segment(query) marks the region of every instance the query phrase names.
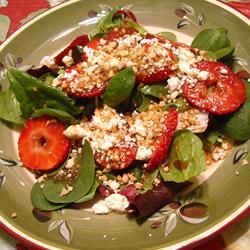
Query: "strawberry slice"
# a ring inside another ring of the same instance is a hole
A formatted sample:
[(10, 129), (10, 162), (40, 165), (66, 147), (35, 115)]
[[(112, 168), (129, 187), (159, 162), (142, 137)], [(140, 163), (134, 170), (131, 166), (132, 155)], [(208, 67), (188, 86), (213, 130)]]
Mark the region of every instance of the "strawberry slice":
[(62, 60), (64, 56), (68, 55), (69, 51), (74, 49), (77, 46), (83, 46), (83, 47), (89, 42), (89, 38), (87, 34), (85, 34), (80, 36), (79, 36), (72, 41), (66, 48), (57, 55), (54, 59), (57, 65), (62, 66), (60, 65), (64, 65), (63, 64)]
[(127, 25), (123, 26), (117, 27), (111, 30), (106, 34), (105, 38), (106, 40), (112, 42), (110, 41), (114, 41), (126, 35), (132, 35), (136, 33), (138, 33), (139, 32), (135, 29), (129, 26), (125, 26)]
[[(105, 168), (116, 170), (119, 170), (124, 169), (130, 166), (135, 159), (136, 154), (138, 148), (136, 144), (128, 144), (124, 143), (120, 143), (120, 145), (114, 147), (107, 152), (97, 152), (95, 155), (95, 159), (99, 165)], [(117, 157), (112, 157), (115, 156)]]
[(178, 112), (174, 109), (170, 109), (169, 112), (165, 118), (165, 131), (160, 135), (156, 141), (156, 146), (154, 151), (152, 155), (146, 168), (146, 171), (151, 172), (155, 170), (156, 168), (160, 166), (166, 157), (168, 150), (168, 149), (170, 145), (175, 131), (177, 127), (178, 119)]
[[(63, 80), (62, 89), (70, 96), (78, 98), (91, 98), (102, 95), (102, 94), (106, 88), (106, 84), (102, 84), (100, 87), (94, 86), (93, 88), (89, 89), (88, 90), (88, 86), (85, 82), (83, 78), (84, 74), (84, 72), (81, 66), (81, 64), (77, 64), (79, 65), (74, 65), (67, 69), (66, 72), (67, 74), (72, 75), (74, 75), (72, 78), (72, 79), (69, 79), (66, 78)], [(71, 84), (73, 79), (75, 80), (77, 80), (78, 84), (78, 87), (72, 88)], [(75, 75), (73, 73), (73, 72), (77, 72), (77, 74)], [(85, 88), (81, 87), (81, 85), (85, 86)]]
[[(154, 65), (153, 65), (146, 70), (142, 72), (138, 72), (137, 75), (137, 82), (147, 84), (151, 84), (159, 82), (167, 79), (173, 70), (171, 69), (172, 65), (176, 62), (176, 58), (171, 49), (166, 49), (171, 60), (170, 60), (163, 65), (160, 69), (154, 69)], [(170, 43), (172, 42), (159, 36), (153, 34), (147, 33), (146, 37), (144, 38), (149, 39), (158, 39), (159, 43), (160, 43), (164, 44), (165, 42)], [(146, 43), (143, 45), (145, 53), (149, 53), (150, 45)]]
[(245, 101), (246, 95), (246, 91), (244, 83), (240, 79), (231, 69), (224, 64), (220, 62), (205, 61), (201, 61), (197, 66), (199, 70), (204, 71), (208, 71), (209, 73), (207, 80), (203, 81), (200, 81), (195, 84), (191, 84), (185, 83), (182, 87), (183, 95), (190, 104), (198, 108), (198, 109), (207, 111), (211, 113), (220, 115), (229, 113), (235, 111)]
[(63, 133), (64, 129), (65, 129), (63, 124), (59, 122), (54, 118), (49, 116), (41, 116), (43, 117), (34, 118), (27, 121), (24, 127), (21, 132), (18, 142), (18, 148), (20, 159), (26, 168), (36, 170), (40, 170), (49, 171), (58, 167), (65, 161), (69, 153), (71, 142)]
[(150, 84), (157, 83), (159, 82), (167, 79), (172, 71), (170, 67), (172, 66), (169, 64), (168, 64), (161, 70), (150, 71), (146, 73), (139, 73), (136, 78), (138, 83)]

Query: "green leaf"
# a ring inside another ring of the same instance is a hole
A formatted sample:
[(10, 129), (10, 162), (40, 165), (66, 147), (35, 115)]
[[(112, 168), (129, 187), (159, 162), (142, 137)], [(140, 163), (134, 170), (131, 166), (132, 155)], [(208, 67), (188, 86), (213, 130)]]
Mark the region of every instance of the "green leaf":
[(161, 99), (168, 94), (167, 87), (166, 89), (167, 85), (163, 83), (163, 84), (144, 85), (139, 88), (139, 89), (144, 95), (148, 95)]
[(140, 181), (142, 176), (142, 173), (143, 171), (141, 167), (136, 167), (132, 169), (133, 174), (134, 172), (134, 176), (135, 176), (137, 181)]
[(61, 196), (60, 195), (62, 188), (66, 186), (66, 181), (56, 181), (52, 178), (46, 179), (44, 188), (43, 189), (44, 194), (47, 200), (51, 202), (58, 203), (69, 203), (77, 201), (87, 194), (91, 188), (94, 182), (95, 176), (95, 164), (92, 150), (89, 143), (85, 140), (82, 150), (82, 152), (78, 159), (79, 163), (79, 168), (77, 177), (72, 184), (73, 190), (69, 193), (67, 195)]
[(144, 173), (143, 182), (143, 188), (142, 192), (145, 192), (152, 189), (153, 187), (154, 180), (155, 180), (158, 175), (159, 171), (159, 168), (156, 169), (152, 172), (150, 173), (146, 172)]
[(205, 154), (203, 150), (203, 146), (201, 141), (198, 136), (197, 136), (190, 131), (186, 130), (181, 130), (176, 133), (173, 141), (170, 154), (169, 161), (169, 172), (165, 172), (161, 167), (160, 171), (161, 175), (164, 181), (173, 181), (178, 183), (187, 181), (192, 177), (199, 175), (203, 171), (205, 170)]
[(234, 48), (231, 44), (229, 39), (227, 36), (227, 30), (224, 28), (219, 28), (217, 29), (206, 29), (200, 32), (194, 39), (191, 45), (193, 47), (203, 50), (214, 52), (216, 59), (220, 59), (233, 54)]
[(11, 122), (17, 124), (23, 124), (25, 119), (21, 118), (22, 113), (20, 109), (20, 105), (16, 98), (12, 88), (10, 88), (4, 92), (1, 92), (0, 95), (0, 118), (6, 121)]
[(136, 110), (140, 112), (144, 112), (148, 110), (149, 106), (151, 103), (151, 99), (148, 97), (142, 94), (141, 95), (142, 100), (141, 102), (139, 106), (139, 107), (136, 108)]
[(31, 202), (33, 206), (34, 207), (43, 211), (51, 211), (59, 209), (67, 205), (65, 204), (57, 204), (49, 202), (45, 197), (43, 192), (41, 188), (40, 187), (40, 183), (36, 182), (33, 187), (31, 191)]
[(34, 112), (31, 116), (32, 117), (39, 117), (45, 115), (50, 115), (50, 116), (58, 118), (62, 123), (72, 124), (76, 124), (77, 122), (77, 120), (72, 116), (68, 113), (66, 111), (60, 110), (49, 108), (42, 108), (44, 109), (39, 109)]
[(117, 11), (118, 10), (122, 8), (120, 7), (116, 7), (108, 14), (100, 19), (97, 24), (94, 30), (93, 30), (88, 34), (90, 34), (90, 38), (93, 39), (96, 35), (102, 33), (100, 34), (105, 34), (109, 29), (114, 28), (119, 26), (123, 23), (123, 19), (121, 15), (117, 15), (114, 19), (113, 16)]
[(50, 73), (48, 73), (39, 78), (40, 80), (46, 84), (51, 85), (52, 85), (52, 83), (55, 78), (55, 76)]
[(132, 68), (126, 68), (118, 73), (113, 77), (111, 79), (104, 93), (103, 97), (104, 103), (111, 107), (116, 107), (127, 99), (131, 94), (135, 84), (135, 74)]
[(221, 59), (223, 58), (232, 56), (234, 52), (235, 48), (233, 46), (229, 46), (221, 49), (216, 50), (214, 53), (216, 57), (216, 59)]
[(184, 111), (189, 109), (189, 104), (188, 106), (187, 102), (185, 102), (183, 97), (181, 96), (180, 96), (174, 100), (176, 101), (174, 102), (167, 103), (163, 106), (162, 110), (163, 108), (163, 111), (167, 111), (168, 110), (172, 107), (173, 107), (177, 108), (179, 112), (184, 112)]
[(45, 84), (38, 79), (28, 74), (17, 69), (12, 68), (8, 70), (7, 75), (9, 80), (17, 99), (20, 103), (20, 107), (24, 118), (28, 118), (36, 109), (47, 108), (52, 108), (65, 111), (73, 115), (78, 115), (81, 111), (74, 105), (74, 101), (68, 97), (61, 91), (58, 89)]
[(139, 24), (134, 22), (131, 20), (126, 20), (126, 23), (131, 27), (138, 31), (141, 35), (142, 36), (144, 36), (147, 32), (147, 31), (144, 27)]
[(161, 32), (157, 33), (157, 34), (162, 36), (163, 38), (168, 39), (175, 42), (177, 41), (177, 38), (175, 34), (171, 32)]
[(80, 203), (88, 201), (93, 199), (94, 196), (99, 185), (99, 183), (96, 179), (95, 181), (89, 192), (80, 199), (77, 201), (74, 202), (76, 203)]
[(235, 140), (240, 141), (244, 141), (250, 138), (250, 102), (246, 102), (239, 110), (232, 115), (226, 123), (223, 129), (224, 132), (230, 137)]

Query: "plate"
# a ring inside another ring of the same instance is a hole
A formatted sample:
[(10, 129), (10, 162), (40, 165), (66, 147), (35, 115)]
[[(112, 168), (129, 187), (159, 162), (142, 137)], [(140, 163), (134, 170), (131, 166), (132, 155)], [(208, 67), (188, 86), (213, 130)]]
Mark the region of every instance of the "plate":
[[(0, 194), (1, 198), (0, 209), (1, 227), (15, 237), (31, 245), (49, 249), (162, 249), (175, 249), (190, 245), (194, 246), (220, 232), (240, 217), (246, 215), (250, 210), (250, 194), (249, 189), (250, 169), (248, 164), (242, 164), (243, 159), (250, 161), (248, 152), (250, 143), (249, 141), (234, 147), (224, 162), (213, 169), (208, 171), (199, 179), (200, 185), (181, 200), (182, 208), (203, 209), (210, 214), (200, 221), (191, 221), (180, 213), (180, 209), (174, 206), (162, 212), (166, 222), (159, 226), (151, 226), (156, 221), (148, 220), (140, 225), (123, 215), (113, 214), (102, 216), (92, 214), (87, 208), (73, 208), (61, 210), (48, 214), (41, 214), (34, 216), (30, 200), (30, 191), (34, 181), (32, 175), (18, 164), (17, 147), (16, 149), (19, 128), (1, 122), (0, 127), (1, 140), (0, 145), (0, 157), (9, 159), (0, 161)], [(117, 4), (131, 8), (142, 24), (152, 32), (163, 31), (172, 31), (176, 33), (179, 41), (189, 43), (198, 32), (208, 27), (212, 28), (223, 27), (227, 28), (230, 39), (235, 46), (236, 61), (243, 68), (250, 68), (250, 42), (249, 38), (250, 28), (248, 19), (232, 9), (217, 1), (196, 1), (188, 0), (184, 2), (155, 0), (128, 1), (121, 0)], [(0, 62), (3, 62), (8, 52), (22, 59), (22, 65), (37, 65), (44, 55), (52, 55), (62, 48), (80, 34), (90, 32), (99, 15), (109, 10), (109, 6), (115, 7), (114, 1), (87, 1), (70, 1), (44, 13), (26, 24), (7, 40), (0, 48)], [(4, 79), (1, 83), (3, 90), (8, 85)]]

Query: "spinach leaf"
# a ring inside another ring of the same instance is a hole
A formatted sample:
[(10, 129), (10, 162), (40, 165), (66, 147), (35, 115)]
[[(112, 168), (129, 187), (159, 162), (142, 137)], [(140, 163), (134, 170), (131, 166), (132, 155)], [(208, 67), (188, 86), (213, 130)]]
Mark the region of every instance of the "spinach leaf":
[(79, 165), (78, 175), (72, 184), (73, 190), (69, 193), (67, 195), (61, 196), (60, 195), (62, 188), (66, 186), (66, 181), (56, 181), (52, 179), (54, 178), (49, 178), (45, 181), (45, 185), (43, 189), (43, 193), (48, 201), (56, 203), (69, 203), (77, 201), (89, 192), (94, 182), (95, 176), (95, 164), (92, 150), (89, 143), (85, 140), (82, 150), (82, 152), (78, 159)]
[(168, 39), (175, 42), (177, 41), (177, 38), (175, 34), (171, 32), (161, 32), (157, 33), (157, 34), (162, 36), (163, 38)]
[(9, 80), (17, 99), (20, 103), (20, 107), (22, 112), (22, 117), (27, 118), (37, 109), (43, 108), (47, 107), (65, 111), (73, 115), (78, 115), (81, 111), (74, 105), (74, 101), (68, 97), (61, 91), (58, 89), (45, 84), (38, 79), (33, 77), (26, 73), (13, 68), (8, 70), (7, 75)]
[(235, 140), (240, 141), (244, 141), (250, 138), (250, 102), (246, 102), (237, 112), (232, 115), (226, 123), (224, 127), (223, 126), (223, 131), (230, 137)]
[(240, 141), (244, 141), (250, 138), (250, 85), (249, 83), (245, 83), (246, 89), (246, 102), (234, 113), (227, 119), (225, 124), (223, 127), (222, 131), (224, 132), (230, 137), (235, 140)]
[(137, 181), (140, 181), (142, 176), (142, 171), (143, 171), (141, 167), (136, 167), (132, 169), (133, 174), (134, 172), (134, 176), (135, 176)]
[(144, 36), (147, 32), (147, 31), (144, 27), (139, 24), (134, 22), (131, 20), (126, 20), (126, 23), (131, 27), (138, 31), (141, 35), (142, 36)]
[(148, 95), (161, 99), (168, 94), (167, 87), (166, 89), (167, 85), (163, 83), (161, 84), (145, 85), (141, 86), (139, 89), (144, 95)]
[(184, 112), (184, 111), (189, 109), (189, 104), (188, 106), (187, 102), (185, 102), (183, 97), (181, 96), (177, 97), (175, 100), (175, 102), (166, 103), (163, 107), (163, 111), (167, 111), (168, 110), (172, 107), (174, 107), (178, 109), (178, 111), (183, 112)]
[(198, 136), (197, 136), (190, 131), (186, 130), (181, 130), (176, 133), (173, 141), (170, 154), (169, 161), (169, 172), (165, 172), (161, 167), (160, 171), (161, 175), (164, 181), (173, 181), (178, 183), (187, 181), (192, 177), (200, 174), (205, 168), (205, 154), (203, 150), (203, 146), (201, 141)]
[(12, 88), (10, 88), (4, 92), (1, 92), (0, 95), (0, 118), (6, 121), (11, 122), (17, 124), (23, 124), (25, 119), (21, 118), (22, 113), (20, 109), (20, 104), (17, 100), (14, 93)]
[(99, 185), (99, 183), (96, 179), (95, 181), (89, 192), (80, 199), (74, 202), (76, 203), (80, 203), (88, 201), (92, 199), (93, 199), (94, 196)]
[(57, 204), (49, 202), (45, 197), (43, 192), (41, 188), (40, 187), (40, 183), (36, 182), (33, 187), (31, 191), (31, 202), (33, 206), (34, 207), (43, 211), (51, 211), (59, 209), (67, 205), (68, 204)]
[(149, 106), (151, 103), (151, 99), (145, 95), (141, 93), (141, 102), (137, 108), (135, 109), (140, 112), (144, 112), (148, 110)]
[(95, 29), (90, 32), (90, 38), (92, 39), (97, 36), (97, 35), (102, 33), (105, 34), (109, 29), (114, 28), (121, 25), (123, 23), (123, 19), (121, 15), (117, 15), (114, 19), (113, 16), (117, 11), (118, 10), (122, 8), (120, 7), (115, 7), (110, 13), (103, 17), (99, 20)]
[(132, 68), (126, 68), (118, 73), (113, 77), (111, 79), (104, 93), (103, 97), (104, 103), (111, 107), (116, 107), (127, 99), (131, 94), (135, 84), (135, 74)]
[(39, 78), (41, 81), (48, 85), (52, 85), (52, 83), (55, 78), (55, 76), (50, 73), (48, 73)]
[(229, 57), (233, 55), (235, 48), (232, 46), (227, 46), (229, 47), (222, 48), (215, 51), (214, 52), (214, 53), (216, 57), (216, 59), (222, 59), (220, 58), (226, 59), (224, 58)]
[(60, 110), (49, 108), (43, 108), (35, 111), (31, 116), (32, 117), (39, 117), (45, 115), (50, 115), (50, 116), (58, 118), (61, 122), (69, 124), (76, 124), (77, 122), (77, 120), (72, 116), (68, 113), (66, 111)]
[(217, 29), (206, 29), (200, 32), (194, 39), (191, 45), (191, 46), (202, 50), (211, 51), (215, 53), (216, 59), (220, 59), (233, 54), (234, 48), (231, 44), (229, 39), (227, 36), (227, 30), (224, 28), (219, 28)]

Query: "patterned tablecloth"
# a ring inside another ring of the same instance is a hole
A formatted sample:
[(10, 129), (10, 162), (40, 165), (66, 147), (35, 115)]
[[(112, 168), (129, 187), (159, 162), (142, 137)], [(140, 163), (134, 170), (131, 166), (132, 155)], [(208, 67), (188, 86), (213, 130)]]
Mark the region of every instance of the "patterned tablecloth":
[[(0, 0), (0, 44), (9, 36), (14, 32), (22, 25), (31, 19), (45, 11), (63, 2), (65, 2), (68, 0)], [(224, 249), (235, 250), (246, 250), (250, 249), (250, 216), (244, 218), (239, 222), (228, 229), (218, 237), (200, 246), (195, 250), (220, 250)], [(34, 248), (30, 248), (19, 243), (15, 240), (0, 230), (0, 250), (9, 250), (13, 249), (24, 250), (35, 250)], [(235, 1), (225, 0), (221, 1), (236, 9), (243, 14), (250, 18), (250, 0), (239, 0)]]

